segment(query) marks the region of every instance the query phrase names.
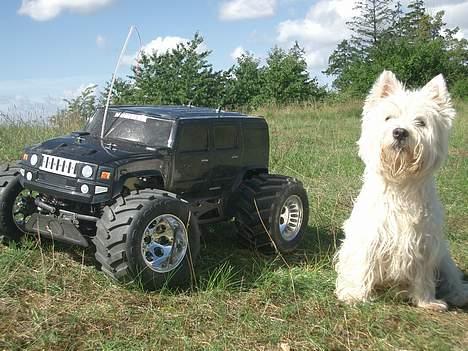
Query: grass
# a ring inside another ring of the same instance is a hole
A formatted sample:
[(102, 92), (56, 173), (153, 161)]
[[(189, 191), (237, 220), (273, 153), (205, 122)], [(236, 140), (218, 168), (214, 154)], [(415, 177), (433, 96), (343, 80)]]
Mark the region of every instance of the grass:
[[(187, 291), (164, 290), (151, 293), (145, 292), (134, 285), (120, 285), (108, 279), (94, 267), (92, 252), (43, 240), (41, 244), (32, 237), (20, 247), (0, 247), (0, 349), (17, 350), (141, 350), (145, 349), (188, 350), (462, 350), (468, 349), (468, 310), (452, 309), (447, 313), (428, 312), (411, 306), (391, 294), (386, 294), (369, 303), (355, 306), (342, 305), (333, 295), (335, 275), (331, 267), (331, 258), (341, 234), (340, 227), (352, 207), (352, 200), (359, 191), (363, 167), (357, 156), (355, 143), (359, 134), (360, 101), (345, 104), (311, 107), (267, 108), (257, 111), (269, 120), (271, 139), (271, 170), (278, 173), (294, 175), (303, 181), (309, 195), (311, 211), (307, 238), (298, 251), (286, 257), (287, 265), (279, 257), (263, 256), (239, 246), (232, 223), (205, 228), (197, 274), (197, 287)], [(451, 138), (449, 160), (437, 178), (439, 190), (447, 212), (447, 232), (455, 260), (464, 271), (468, 271), (468, 220), (467, 213), (468, 185), (468, 102), (458, 102), (458, 115)], [(9, 125), (0, 126), (0, 160), (11, 160), (19, 157), (24, 144), (34, 143), (65, 131), (28, 125)]]

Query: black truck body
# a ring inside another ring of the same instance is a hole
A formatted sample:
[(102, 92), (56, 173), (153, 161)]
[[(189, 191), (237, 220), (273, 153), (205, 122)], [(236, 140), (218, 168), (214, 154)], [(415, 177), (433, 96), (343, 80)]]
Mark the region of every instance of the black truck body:
[(92, 244), (96, 250), (95, 256), (103, 271), (117, 280), (143, 279), (143, 285), (149, 289), (156, 289), (164, 285), (166, 280), (174, 278), (175, 284), (185, 283), (193, 270), (192, 265), (199, 252), (200, 225), (234, 219), (242, 241), (256, 248), (272, 248), (276, 251), (289, 252), (295, 249), (303, 236), (308, 218), (308, 199), (301, 183), (294, 178), (269, 174), (269, 139), (268, 126), (264, 118), (206, 108), (186, 106), (136, 106), (124, 105), (98, 109), (83, 130), (27, 147), (18, 164), (5, 166), (0, 169), (0, 242), (17, 241), (25, 234), (37, 234), (68, 243), (86, 247)]

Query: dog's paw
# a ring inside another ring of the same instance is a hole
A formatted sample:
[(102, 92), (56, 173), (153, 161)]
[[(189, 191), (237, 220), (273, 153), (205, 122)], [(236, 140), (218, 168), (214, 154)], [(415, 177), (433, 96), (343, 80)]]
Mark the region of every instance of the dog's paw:
[(364, 294), (358, 293), (354, 291), (341, 290), (336, 292), (337, 299), (347, 304), (352, 305), (363, 302), (367, 301), (366, 295)]
[(439, 312), (443, 312), (448, 310), (448, 306), (447, 303), (441, 300), (432, 300), (430, 301), (421, 301), (417, 303), (417, 306), (425, 309)]

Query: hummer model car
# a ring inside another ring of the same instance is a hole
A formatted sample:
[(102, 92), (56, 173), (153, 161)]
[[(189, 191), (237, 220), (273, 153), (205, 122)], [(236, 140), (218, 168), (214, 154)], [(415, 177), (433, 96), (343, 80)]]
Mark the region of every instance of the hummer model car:
[(269, 134), (265, 118), (207, 108), (184, 106), (112, 106), (107, 111), (100, 107), (82, 130), (26, 148), (19, 163), (5, 166), (0, 170), (0, 239), (4, 242), (17, 241), (25, 234), (34, 234), (85, 247), (91, 245), (95, 246), (95, 257), (103, 272), (120, 281), (139, 280), (146, 289), (157, 289), (164, 285), (183, 285), (190, 281), (200, 247), (200, 225), (234, 219), (242, 241), (258, 249), (273, 249), (283, 253), (295, 250), (304, 235), (308, 220), (309, 208), (306, 192), (299, 181), (291, 177), (269, 174)]

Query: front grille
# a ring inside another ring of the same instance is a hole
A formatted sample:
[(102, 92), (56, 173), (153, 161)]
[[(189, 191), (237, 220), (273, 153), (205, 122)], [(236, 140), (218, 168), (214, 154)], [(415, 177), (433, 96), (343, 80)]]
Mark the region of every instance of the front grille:
[(78, 161), (76, 161), (59, 157), (48, 155), (42, 154), (42, 164), (38, 169), (52, 173), (75, 178), (77, 177), (77, 168)]
[(50, 185), (54, 187), (58, 187), (63, 189), (72, 190), (76, 189), (77, 186), (76, 179), (55, 174), (48, 173), (44, 172), (39, 172), (39, 173), (36, 179), (37, 182), (43, 184)]

